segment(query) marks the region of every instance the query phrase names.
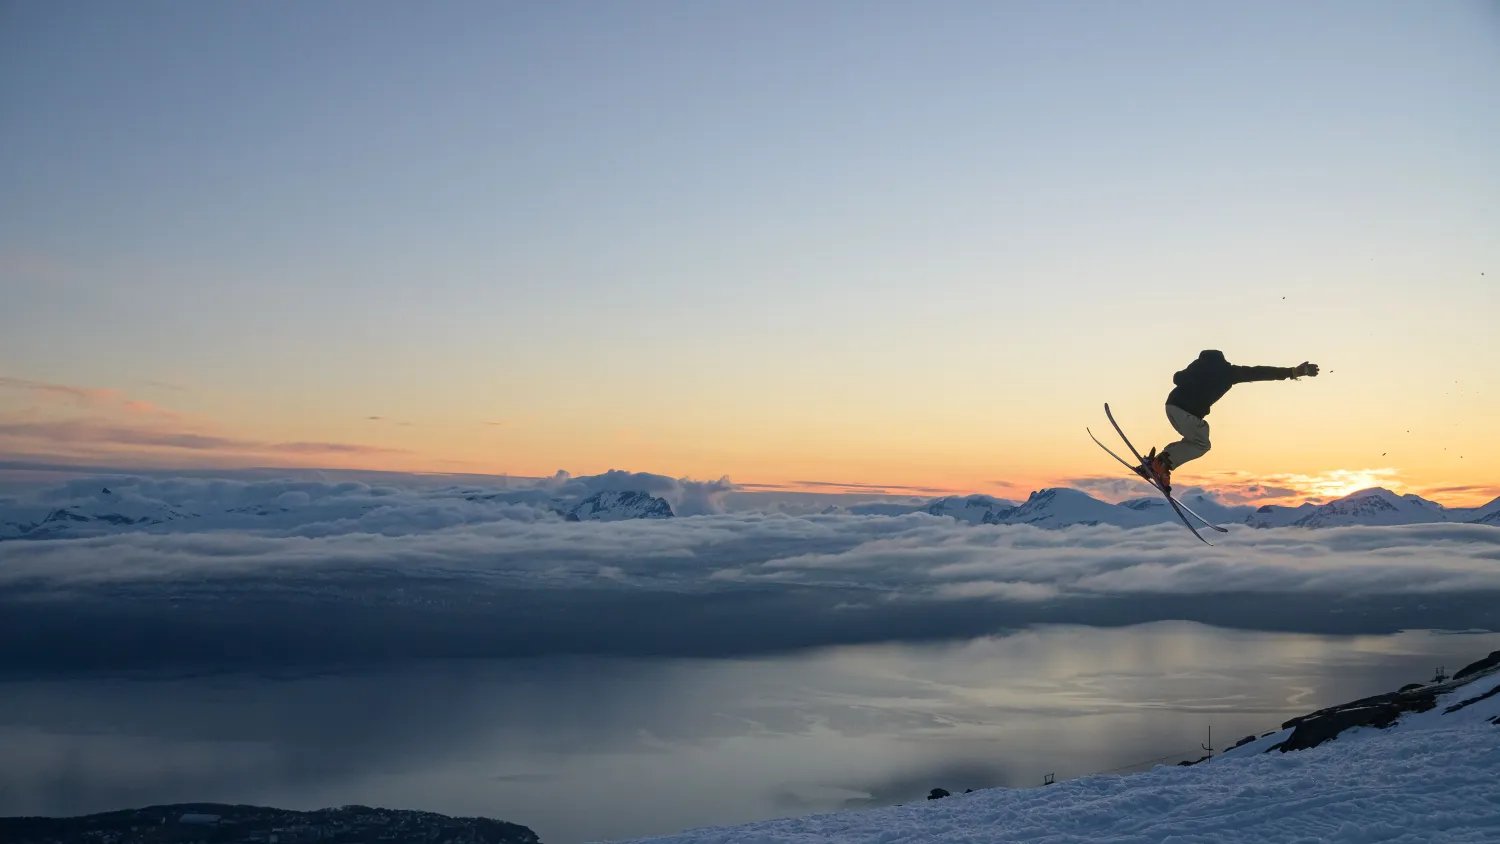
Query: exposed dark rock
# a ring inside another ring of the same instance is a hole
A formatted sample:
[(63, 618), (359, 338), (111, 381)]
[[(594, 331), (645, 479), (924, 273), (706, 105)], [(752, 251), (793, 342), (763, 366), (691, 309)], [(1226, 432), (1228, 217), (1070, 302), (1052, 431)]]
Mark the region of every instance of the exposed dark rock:
[(1444, 710), (1444, 714), (1450, 714), (1463, 709), (1470, 705), (1494, 696), (1500, 693), (1500, 685), (1498, 685), (1487, 692), (1449, 706)]
[[(1293, 728), (1293, 733), (1288, 739), (1268, 750), (1286, 752), (1314, 747), (1333, 738), (1346, 729), (1362, 726), (1381, 728), (1388, 727), (1404, 714), (1410, 712), (1424, 712), (1436, 707), (1436, 698), (1467, 684), (1475, 675), (1500, 666), (1500, 650), (1470, 665), (1446, 680), (1429, 685), (1409, 684), (1396, 692), (1375, 696), (1328, 708), (1284, 722), (1282, 728)], [(1499, 686), (1489, 692), (1447, 707), (1444, 714), (1457, 711), (1471, 704), (1500, 693)]]
[(1458, 680), (1492, 667), (1500, 665), (1500, 649), (1491, 653), (1487, 656), (1461, 669), (1453, 675), (1453, 679)]
[(1257, 736), (1252, 734), (1246, 736), (1241, 739), (1230, 748), (1231, 749), (1237, 748), (1257, 740)]
[(931, 790), (931, 791), (927, 797), (928, 800), (932, 800), (944, 798), (950, 796), (950, 792), (941, 788), (936, 788)]
[(151, 844), (168, 840), (232, 842), (267, 842), (275, 831), (282, 841), (326, 840), (347, 841), (465, 841), (486, 844), (539, 844), (538, 835), (525, 826), (481, 817), (451, 817), (428, 812), (373, 808), (355, 805), (311, 811), (297, 811), (258, 806), (196, 803), (154, 806), (75, 817), (0, 817), (0, 839), (10, 844), (40, 844), (60, 841), (126, 844)]
[(1314, 747), (1333, 738), (1346, 729), (1362, 726), (1386, 728), (1406, 712), (1424, 712), (1436, 706), (1436, 694), (1451, 690), (1451, 683), (1380, 695), (1325, 709), (1283, 722), (1282, 727), (1294, 729), (1291, 736), (1277, 747), (1282, 753)]
[(1311, 748), (1334, 738), (1346, 729), (1363, 726), (1381, 728), (1388, 727), (1406, 712), (1430, 710), (1436, 703), (1430, 697), (1408, 701), (1382, 703), (1345, 709), (1337, 709), (1318, 716), (1299, 720), (1292, 735), (1278, 747), (1282, 753)]

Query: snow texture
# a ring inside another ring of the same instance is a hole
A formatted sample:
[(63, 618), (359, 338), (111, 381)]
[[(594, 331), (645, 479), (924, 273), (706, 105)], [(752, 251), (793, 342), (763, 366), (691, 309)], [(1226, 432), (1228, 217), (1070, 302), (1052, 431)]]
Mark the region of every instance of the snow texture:
[(1355, 728), (1318, 747), (1289, 753), (1263, 752), (1274, 735), (1192, 767), (1164, 766), (1129, 776), (1097, 775), (1031, 789), (990, 789), (902, 806), (762, 822), (641, 839), (659, 844), (1058, 844), (1085, 841), (1100, 844), (1286, 844), (1391, 842), (1398, 844), (1439, 841), (1460, 844), (1500, 841), (1500, 694), (1485, 695), (1500, 685), (1500, 672), (1492, 671), (1439, 698), (1437, 708), (1407, 715), (1389, 729)]
[(667, 501), (642, 492), (624, 491), (605, 491), (594, 494), (570, 509), (566, 517), (566, 521), (617, 521), (629, 519), (648, 519), (669, 518), (674, 515)]
[(1413, 494), (1399, 495), (1383, 488), (1370, 488), (1321, 505), (1304, 504), (1294, 508), (1269, 505), (1260, 508), (1244, 522), (1254, 527), (1281, 527), (1286, 526), (1320, 528), (1357, 525), (1380, 526), (1451, 522), (1495, 524), (1494, 516), (1500, 513), (1500, 498), (1477, 508), (1448, 508)]
[[(1122, 527), (1138, 527), (1166, 521), (1156, 514), (1102, 502), (1080, 491), (1066, 488), (1053, 488), (1032, 493), (1027, 501), (1012, 511), (1001, 515), (990, 523), (1003, 524), (1028, 524), (1045, 528), (1057, 528), (1075, 525), (1095, 525), (1104, 524)], [(1173, 519), (1177, 518), (1168, 511), (1165, 515)]]
[(938, 499), (930, 503), (925, 509), (928, 514), (939, 516), (947, 516), (968, 524), (995, 524), (1002, 515), (1014, 510), (1015, 506), (1013, 502), (979, 494), (965, 496), (951, 496)]

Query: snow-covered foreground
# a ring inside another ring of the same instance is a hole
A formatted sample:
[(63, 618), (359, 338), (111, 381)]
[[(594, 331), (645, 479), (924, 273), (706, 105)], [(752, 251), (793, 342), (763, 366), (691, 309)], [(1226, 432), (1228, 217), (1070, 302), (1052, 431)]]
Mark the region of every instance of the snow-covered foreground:
[(1500, 670), (1492, 669), (1455, 690), (1438, 696), (1436, 708), (1406, 715), (1388, 729), (1352, 728), (1313, 748), (1285, 753), (1266, 749), (1292, 731), (1286, 730), (1192, 767), (1164, 767), (1128, 776), (1091, 776), (1031, 790), (992, 789), (900, 806), (755, 823), (637, 840), (681, 844), (892, 844), (896, 842), (958, 844), (1097, 842), (1103, 844), (1337, 842), (1353, 844), (1368, 842), (1498, 842), (1500, 831)]

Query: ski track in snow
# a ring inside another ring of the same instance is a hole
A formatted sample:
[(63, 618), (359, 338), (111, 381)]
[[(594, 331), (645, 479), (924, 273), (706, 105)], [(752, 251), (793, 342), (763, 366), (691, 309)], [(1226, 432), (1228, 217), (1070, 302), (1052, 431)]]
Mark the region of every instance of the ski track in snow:
[(1486, 721), (1500, 714), (1500, 695), (1480, 700), (1451, 715), (1443, 712), (1449, 705), (1478, 697), (1500, 684), (1498, 671), (1439, 698), (1435, 709), (1407, 716), (1387, 731), (1360, 727), (1312, 749), (1289, 753), (1257, 752), (1285, 737), (1287, 730), (1193, 767), (1165, 766), (1131, 776), (1092, 776), (1028, 790), (993, 789), (901, 806), (753, 823), (635, 840), (657, 844), (1050, 844), (1086, 841), (1098, 844), (1314, 844), (1363, 844), (1367, 842), (1471, 844), (1500, 842), (1500, 727)]

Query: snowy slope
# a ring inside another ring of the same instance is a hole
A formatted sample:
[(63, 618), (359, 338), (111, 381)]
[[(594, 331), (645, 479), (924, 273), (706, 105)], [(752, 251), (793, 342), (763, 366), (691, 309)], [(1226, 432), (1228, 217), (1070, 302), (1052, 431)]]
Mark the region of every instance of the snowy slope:
[(1249, 741), (1244, 740), (1208, 762), (1217, 765), (1225, 760), (1272, 752), (1293, 752), (1327, 742), (1344, 742), (1364, 740), (1387, 731), (1398, 732), (1416, 729), (1431, 729), (1476, 723), (1500, 725), (1500, 650), (1458, 671), (1447, 681), (1411, 685), (1399, 691), (1370, 697), (1321, 710), (1285, 722), (1280, 730)]
[(1384, 488), (1372, 488), (1357, 492), (1319, 507), (1311, 513), (1293, 522), (1293, 526), (1312, 527), (1330, 527), (1354, 525), (1396, 525), (1448, 521), (1448, 515), (1442, 506), (1415, 495), (1400, 496)]
[(673, 513), (667, 501), (644, 492), (626, 491), (602, 491), (585, 499), (570, 509), (566, 516), (566, 521), (617, 521), (629, 519), (648, 519), (671, 518)]
[(1447, 512), (1451, 520), (1458, 521), (1492, 524), (1500, 523), (1500, 497), (1496, 498), (1483, 506), (1471, 508), (1449, 508)]
[(924, 510), (931, 515), (948, 516), (969, 524), (993, 524), (1002, 516), (1015, 508), (1016, 503), (982, 494), (974, 494), (966, 496), (951, 496), (938, 499), (930, 503)]
[(770, 821), (636, 840), (668, 844), (1062, 844), (1066, 842), (1233, 844), (1308, 844), (1315, 842), (1451, 842), (1457, 844), (1500, 841), (1500, 692), (1500, 671), (1493, 669), (1438, 697), (1434, 708), (1406, 715), (1389, 729), (1357, 728), (1310, 749), (1291, 752), (1253, 752), (1250, 746), (1192, 767), (1165, 766), (1128, 776), (1097, 775), (1031, 789), (989, 789), (901, 806)]
[[(1248, 506), (1226, 506), (1211, 497), (1200, 492), (1179, 493), (1174, 489), (1174, 496), (1206, 519), (1217, 524), (1243, 523), (1256, 513), (1255, 508)], [(1149, 496), (1123, 502), (1119, 505), (1139, 512), (1159, 514), (1162, 521), (1174, 521), (1176, 517), (1163, 497), (1156, 493)]]
[(1045, 528), (1058, 528), (1070, 525), (1084, 525), (1103, 524), (1124, 527), (1136, 527), (1163, 522), (1177, 517), (1168, 509), (1157, 511), (1141, 511), (1100, 501), (1079, 490), (1067, 488), (1052, 488), (1033, 492), (1025, 503), (1000, 515), (990, 524), (1029, 524)]
[(117, 492), (102, 486), (97, 492), (73, 498), (59, 506), (34, 504), (9, 506), (0, 512), (0, 538), (42, 538), (90, 536), (114, 532), (123, 528), (150, 526), (176, 520), (191, 518), (195, 514), (174, 508), (162, 502)]
[(1244, 520), (1245, 524), (1258, 528), (1286, 527), (1290, 526), (1316, 528), (1362, 525), (1370, 526), (1415, 524), (1443, 522), (1469, 522), (1500, 525), (1500, 498), (1478, 508), (1446, 508), (1442, 505), (1413, 494), (1399, 495), (1389, 490), (1377, 487), (1359, 491), (1322, 505), (1304, 504), (1294, 508), (1271, 505), (1263, 506)]
[(1269, 528), (1288, 527), (1299, 521), (1312, 515), (1319, 509), (1319, 505), (1305, 503), (1296, 507), (1287, 507), (1279, 505), (1263, 505), (1245, 519), (1243, 523), (1256, 528)]

